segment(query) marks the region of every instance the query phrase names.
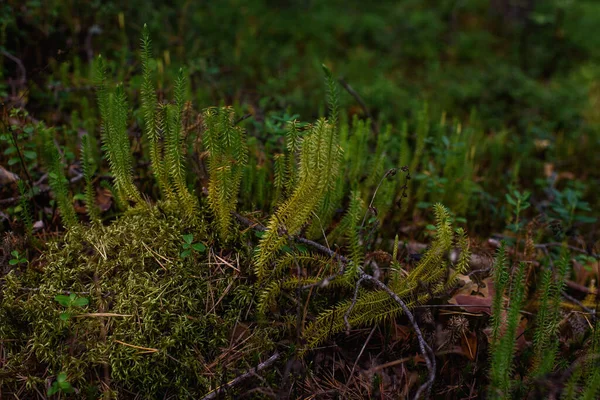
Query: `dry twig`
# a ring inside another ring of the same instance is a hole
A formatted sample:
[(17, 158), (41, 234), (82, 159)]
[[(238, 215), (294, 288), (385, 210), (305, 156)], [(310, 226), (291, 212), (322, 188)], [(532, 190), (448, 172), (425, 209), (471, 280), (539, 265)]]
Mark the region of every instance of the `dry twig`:
[(208, 394), (201, 399), (206, 400), (214, 399), (228, 389), (237, 385), (248, 378), (254, 376), (258, 372), (269, 367), (279, 359), (281, 353), (275, 352), (270, 358), (263, 362), (259, 364), (254, 368), (247, 372), (235, 378), (229, 382), (219, 387)]

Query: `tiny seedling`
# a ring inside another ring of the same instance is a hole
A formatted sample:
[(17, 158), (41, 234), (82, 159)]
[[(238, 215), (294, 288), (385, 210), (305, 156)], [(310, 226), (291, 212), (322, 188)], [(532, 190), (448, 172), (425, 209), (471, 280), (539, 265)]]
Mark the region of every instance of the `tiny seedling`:
[(89, 304), (89, 299), (85, 297), (78, 297), (76, 294), (72, 293), (69, 295), (59, 295), (55, 296), (55, 300), (61, 305), (68, 309), (60, 314), (60, 320), (66, 321), (70, 318), (72, 314), (70, 311), (75, 307), (83, 307)]
[(527, 191), (521, 193), (515, 189), (512, 194), (508, 193), (505, 195), (507, 201), (513, 208), (514, 221), (506, 227), (515, 233), (519, 232), (525, 225), (526, 221), (521, 220), (520, 216), (522, 211), (530, 207), (529, 198), (531, 193)]
[(47, 393), (49, 397), (60, 392), (67, 394), (75, 392), (72, 386), (67, 380), (67, 374), (64, 372), (60, 372), (57, 376), (56, 381), (53, 382)]
[(20, 251), (14, 250), (10, 254), (14, 257), (10, 259), (9, 262), (10, 265), (27, 264), (27, 259), (18, 252)]
[(192, 251), (203, 252), (206, 250), (206, 246), (200, 242), (193, 242), (193, 234), (187, 234), (183, 236), (184, 242), (182, 245), (183, 250), (180, 254), (181, 257), (184, 258), (188, 257), (192, 252)]

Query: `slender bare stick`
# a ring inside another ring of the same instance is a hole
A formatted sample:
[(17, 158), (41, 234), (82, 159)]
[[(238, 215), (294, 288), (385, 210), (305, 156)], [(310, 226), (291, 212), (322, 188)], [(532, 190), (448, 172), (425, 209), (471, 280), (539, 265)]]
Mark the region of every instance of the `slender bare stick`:
[[(357, 287), (364, 281), (371, 281), (379, 288), (383, 290), (400, 305), (404, 313), (408, 318), (415, 331), (421, 352), (422, 352), (429, 374), (428, 380), (420, 386), (416, 393), (414, 398), (418, 400), (422, 396), (427, 397), (435, 380), (436, 372), (436, 364), (435, 355), (432, 349), (426, 342), (414, 316), (404, 301), (386, 285), (378, 279), (364, 272), (362, 268), (358, 266), (359, 278), (357, 282)], [(336, 274), (325, 278), (318, 283), (309, 286), (323, 286), (332, 280), (342, 275), (345, 268), (351, 261), (345, 257), (334, 252), (330, 249), (318, 243), (302, 237), (296, 236), (293, 238), (299, 242), (309, 245), (317, 250), (338, 260), (342, 266), (341, 271)], [(246, 225), (254, 228), (258, 230), (265, 230), (265, 227), (260, 224), (254, 222), (236, 213), (232, 213), (238, 220)], [(353, 308), (357, 298), (356, 292), (350, 307)], [(351, 312), (347, 312), (344, 319), (348, 321), (347, 315)]]
[(344, 88), (359, 104), (363, 110), (366, 116), (370, 119), (371, 123), (371, 128), (374, 133), (378, 134), (379, 132), (378, 126), (374, 120), (372, 115), (364, 101), (358, 93), (347, 81), (343, 79), (339, 79), (340, 83)]
[(275, 352), (270, 358), (243, 374), (235, 378), (229, 382), (219, 387), (208, 394), (201, 399), (204, 400), (209, 400), (214, 399), (228, 389), (233, 387), (237, 385), (241, 382), (254, 375), (258, 372), (263, 370), (269, 367), (273, 364), (278, 360), (280, 356), (280, 352)]

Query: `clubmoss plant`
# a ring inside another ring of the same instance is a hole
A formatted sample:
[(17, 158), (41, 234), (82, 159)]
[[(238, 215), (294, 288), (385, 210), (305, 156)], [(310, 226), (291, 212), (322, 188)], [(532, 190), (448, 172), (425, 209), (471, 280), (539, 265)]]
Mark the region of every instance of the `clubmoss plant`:
[[(462, 228), (453, 233), (449, 212), (443, 206), (438, 204), (434, 208), (436, 220), (436, 236), (430, 248), (419, 263), (407, 276), (400, 279), (392, 277), (389, 287), (410, 307), (426, 302), (434, 296), (452, 287), (456, 281), (457, 276), (467, 270), (470, 256), (468, 241)], [(390, 320), (402, 313), (402, 307), (384, 291), (376, 290), (374, 291), (361, 291), (347, 319), (352, 326), (364, 326)], [(310, 349), (316, 346), (332, 335), (342, 331), (345, 327), (344, 315), (354, 302), (350, 299), (341, 302), (334, 307), (321, 312), (315, 321), (309, 323), (304, 331), (304, 336), (307, 344), (305, 349)], [(458, 245), (462, 255), (453, 267), (453, 272), (448, 276), (448, 264), (443, 258), (453, 245)]]

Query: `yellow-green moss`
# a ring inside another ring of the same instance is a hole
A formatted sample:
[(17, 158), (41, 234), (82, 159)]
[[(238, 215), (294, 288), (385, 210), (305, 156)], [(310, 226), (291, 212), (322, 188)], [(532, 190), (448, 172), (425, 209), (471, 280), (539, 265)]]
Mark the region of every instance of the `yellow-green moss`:
[[(272, 346), (268, 334), (246, 321), (251, 337), (236, 356), (223, 356), (223, 350), (231, 346), (234, 327), (253, 315), (247, 312), (255, 291), (233, 267), (218, 264), (209, 254), (215, 236), (202, 221), (193, 225), (168, 204), (160, 202), (157, 206), (132, 209), (107, 227), (75, 226), (61, 240), (50, 244), (43, 258), (43, 272), (29, 270), (19, 275), (14, 270), (3, 279), (3, 289), (0, 293), (0, 330), (7, 361), (0, 373), (0, 384), (7, 390), (17, 390), (25, 384), (18, 376), (26, 377), (30, 383), (27, 393), (45, 392), (49, 379), (61, 371), (67, 372), (69, 382), (84, 394), (87, 388), (99, 388), (104, 380), (109, 384), (111, 397), (134, 393), (146, 399), (171, 395), (179, 398), (201, 395), (252, 364), (251, 357)], [(73, 315), (66, 323), (58, 317), (66, 309), (54, 300), (55, 295), (71, 291), (90, 300), (89, 305), (75, 310)], [(182, 234), (193, 233), (195, 242), (203, 241), (208, 251), (181, 259)], [(114, 313), (122, 316), (101, 317), (93, 313)]]

